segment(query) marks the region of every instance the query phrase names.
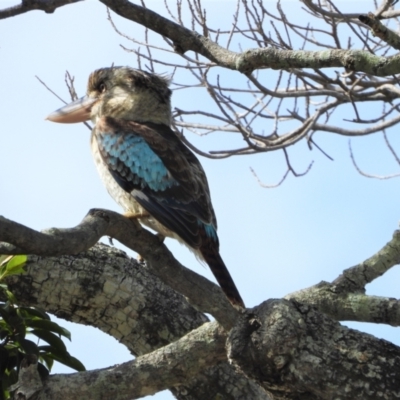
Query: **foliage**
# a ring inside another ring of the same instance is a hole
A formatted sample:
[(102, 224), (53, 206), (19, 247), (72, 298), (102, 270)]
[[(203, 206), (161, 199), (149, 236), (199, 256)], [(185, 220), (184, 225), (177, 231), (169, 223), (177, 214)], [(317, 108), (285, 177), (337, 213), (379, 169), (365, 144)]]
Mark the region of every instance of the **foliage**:
[[(10, 398), (10, 387), (17, 382), (20, 365), (22, 360), (26, 355), (33, 354), (38, 357), (38, 371), (43, 380), (48, 375), (55, 360), (78, 371), (85, 370), (83, 364), (77, 359), (69, 354), (64, 343), (61, 339), (61, 335), (71, 340), (70, 332), (56, 323), (50, 320), (50, 316), (42, 309), (38, 307), (28, 307), (18, 306), (17, 300), (4, 281), (9, 276), (24, 273), (24, 266), (28, 258), (24, 255), (15, 256), (0, 256), (0, 290), (5, 294), (6, 302), (0, 302), (0, 400)], [(36, 336), (36, 341), (27, 339), (27, 335)], [(47, 345), (38, 345), (40, 340), (44, 341)]]

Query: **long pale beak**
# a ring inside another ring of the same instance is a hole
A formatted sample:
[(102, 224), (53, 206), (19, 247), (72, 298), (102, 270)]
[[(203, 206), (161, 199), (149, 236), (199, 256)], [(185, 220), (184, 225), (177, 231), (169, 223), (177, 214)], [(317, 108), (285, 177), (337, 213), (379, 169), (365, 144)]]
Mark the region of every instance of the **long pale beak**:
[(53, 112), (45, 118), (53, 122), (64, 123), (73, 123), (84, 122), (90, 119), (91, 108), (98, 99), (86, 96), (85, 96)]

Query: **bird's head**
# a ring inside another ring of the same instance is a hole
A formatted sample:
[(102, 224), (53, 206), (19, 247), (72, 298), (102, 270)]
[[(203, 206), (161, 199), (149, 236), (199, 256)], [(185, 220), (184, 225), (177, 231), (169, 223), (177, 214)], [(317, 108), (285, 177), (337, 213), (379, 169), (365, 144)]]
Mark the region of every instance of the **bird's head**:
[(91, 120), (96, 123), (97, 119), (105, 116), (139, 122), (150, 122), (164, 124), (169, 126), (171, 121), (171, 107), (170, 102), (171, 92), (168, 86), (170, 81), (162, 76), (127, 67), (110, 67), (94, 71), (89, 77), (86, 96), (63, 107), (50, 114), (47, 119), (54, 122), (67, 123), (73, 123)]

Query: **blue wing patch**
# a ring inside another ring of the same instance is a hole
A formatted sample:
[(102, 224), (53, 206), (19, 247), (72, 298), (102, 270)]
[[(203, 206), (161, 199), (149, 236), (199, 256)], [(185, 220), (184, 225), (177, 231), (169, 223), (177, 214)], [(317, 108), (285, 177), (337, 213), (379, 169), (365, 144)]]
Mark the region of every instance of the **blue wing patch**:
[[(165, 190), (179, 184), (170, 174), (159, 157), (153, 151), (143, 138), (132, 133), (121, 132), (105, 133), (102, 132), (97, 134), (97, 139), (102, 155), (117, 181), (123, 180), (133, 188), (139, 188), (143, 189), (147, 187), (156, 192)], [(120, 179), (115, 175), (119, 175)]]

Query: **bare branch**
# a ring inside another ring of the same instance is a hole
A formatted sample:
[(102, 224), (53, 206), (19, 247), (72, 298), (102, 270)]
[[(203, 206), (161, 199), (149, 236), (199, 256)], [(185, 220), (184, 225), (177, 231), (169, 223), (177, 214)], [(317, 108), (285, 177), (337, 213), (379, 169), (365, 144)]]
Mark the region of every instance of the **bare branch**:
[[(282, 5), (277, 6), (278, 14), (274, 14), (259, 1), (250, 3), (244, 1), (236, 6), (234, 28), (230, 30), (216, 29), (209, 25), (199, 4), (189, 3), (189, 11), (192, 15), (193, 28), (208, 33), (202, 36), (184, 27), (182, 17), (182, 4), (177, 5), (177, 16), (167, 7), (168, 14), (175, 22), (163, 20), (161, 16), (122, 0), (117, 0), (113, 5), (106, 2), (114, 11), (163, 35), (170, 48), (157, 48), (148, 41), (147, 36), (144, 41), (128, 37), (119, 31), (111, 20), (116, 31), (134, 43), (168, 54), (168, 61), (145, 54), (138, 49), (127, 49), (153, 65), (174, 67), (174, 74), (181, 69), (189, 70), (197, 82), (191, 83), (174, 81), (173, 85), (181, 90), (196, 87), (205, 87), (217, 107), (217, 112), (176, 109), (175, 126), (185, 128), (197, 135), (203, 136), (219, 131), (242, 134), (245, 146), (206, 151), (190, 144), (187, 139), (183, 139), (192, 150), (208, 158), (219, 158), (237, 155), (246, 155), (283, 149), (316, 132), (321, 131), (350, 136), (368, 135), (395, 125), (400, 119), (384, 120), (391, 112), (374, 117), (364, 118), (361, 103), (376, 101), (390, 102), (392, 111), (397, 110), (399, 97), (398, 80), (394, 74), (382, 80), (376, 77), (390, 73), (396, 73), (397, 55), (387, 56), (390, 46), (370, 36), (358, 19), (358, 14), (343, 14), (333, 2), (319, 3), (304, 1), (313, 16), (324, 20), (329, 29), (314, 27), (309, 23), (305, 28), (288, 19)], [(351, 129), (328, 123), (341, 109), (350, 104), (356, 116), (350, 122), (364, 124), (370, 121), (376, 125), (360, 129)], [(211, 70), (218, 66), (238, 70), (245, 73), (236, 88), (221, 82), (220, 75), (211, 75)], [(259, 47), (238, 53), (227, 50), (235, 34), (253, 42)], [(257, 72), (249, 73), (262, 68), (287, 69), (288, 73), (281, 71), (272, 90), (269, 78), (267, 86)], [(303, 50), (292, 51), (292, 33), (303, 39), (303, 47), (309, 43), (323, 48), (323, 52)], [(342, 49), (337, 27), (345, 22), (353, 34), (349, 39), (347, 49)], [(279, 133), (279, 126), (288, 121), (298, 121), (300, 125), (288, 132)], [(266, 16), (272, 19), (276, 39), (264, 32)], [(335, 72), (336, 78), (320, 69), (330, 66), (344, 67), (346, 72)], [(275, 121), (269, 131), (257, 132), (262, 120)], [(178, 52), (188, 63), (182, 64), (171, 59), (171, 49)], [(247, 28), (241, 27), (238, 18), (239, 10), (246, 14)], [(351, 49), (354, 36), (366, 51)], [(381, 3), (380, 13), (390, 10), (394, 3)], [(251, 93), (254, 100), (251, 104), (238, 94)], [(209, 121), (195, 122), (191, 118), (202, 114)], [(182, 53), (193, 49), (196, 57), (189, 57)], [(284, 110), (282, 106), (293, 99), (293, 106)], [(211, 33), (215, 33), (219, 39), (211, 42)], [(279, 33), (285, 30), (287, 39), (283, 39)], [(199, 58), (199, 54), (212, 62), (206, 62)], [(304, 107), (304, 111), (299, 112), (299, 107)], [(224, 36), (226, 47), (222, 46)], [(321, 41), (322, 36), (329, 41)], [(296, 78), (293, 86), (293, 73)]]
[(344, 22), (347, 20), (355, 19), (359, 17), (359, 13), (349, 13), (345, 14), (341, 13), (340, 14), (325, 10), (324, 8), (316, 5), (313, 1), (314, 0), (302, 0), (302, 1), (314, 14), (315, 15), (321, 15), (327, 17), (331, 19), (337, 19), (340, 21)]
[(256, 173), (253, 168), (250, 167), (250, 170), (256, 179), (259, 185), (262, 187), (271, 189), (272, 188), (276, 188), (280, 186), (285, 180), (291, 171), (288, 168), (281, 179), (278, 183), (274, 184), (270, 184), (268, 185), (264, 183), (261, 181)]
[(4, 19), (15, 16), (34, 10), (41, 10), (47, 13), (53, 13), (56, 9), (60, 7), (78, 2), (82, 0), (29, 0), (27, 1), (22, 1), (21, 4), (4, 9), (0, 11), (0, 19)]
[(220, 66), (230, 69), (237, 70), (247, 75), (256, 69), (263, 68), (283, 69), (290, 68), (306, 68), (343, 67), (350, 70), (367, 72), (377, 76), (385, 76), (400, 73), (399, 60), (400, 56), (394, 56), (386, 58), (372, 55), (368, 52), (362, 51), (333, 50), (324, 52), (282, 50), (270, 48), (264, 48), (252, 49), (240, 54), (227, 50), (207, 38), (169, 20), (148, 9), (136, 5), (125, 0), (100, 0), (107, 6), (119, 15), (138, 23), (172, 40), (174, 44), (175, 51), (182, 54), (190, 50), (202, 55)]
[(388, 179), (395, 178), (400, 176), (400, 173), (388, 175), (379, 175), (369, 174), (361, 170), (357, 163), (356, 163), (354, 155), (352, 149), (351, 145), (351, 141), (349, 139), (349, 149), (350, 157), (354, 166), (358, 173), (359, 173), (363, 176), (370, 178), (373, 178), (383, 180)]
[(382, 40), (387, 43), (392, 47), (400, 51), (400, 38), (398, 34), (384, 26), (374, 14), (370, 13), (367, 15), (360, 15), (359, 20), (370, 27), (373, 35), (378, 37)]

